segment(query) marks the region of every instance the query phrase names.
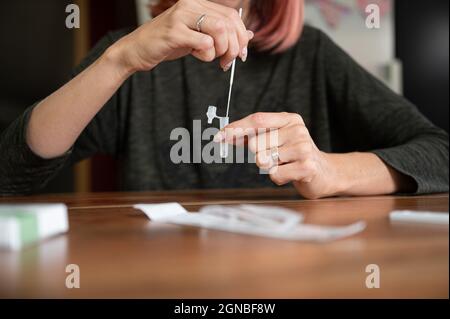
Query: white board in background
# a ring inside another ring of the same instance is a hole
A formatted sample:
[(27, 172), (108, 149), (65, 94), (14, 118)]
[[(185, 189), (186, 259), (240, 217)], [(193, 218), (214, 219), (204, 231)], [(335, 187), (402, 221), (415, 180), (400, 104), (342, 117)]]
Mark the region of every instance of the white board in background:
[(143, 24), (151, 18), (148, 6), (151, 3), (157, 1), (147, 0), (136, 0), (136, 4), (137, 14), (138, 24), (141, 25)]
[(366, 27), (366, 15), (357, 4), (357, 0), (325, 0), (325, 2), (333, 3), (350, 8), (349, 12), (344, 14), (340, 15), (341, 18), (335, 27), (330, 26), (319, 8), (319, 4), (320, 0), (306, 0), (305, 15), (306, 23), (323, 31), (329, 36), (341, 47), (347, 52), (360, 64), (370, 72), (383, 81), (397, 93), (401, 93), (402, 89), (401, 63), (395, 59), (395, 35), (394, 4), (393, 0), (388, 0), (390, 8), (381, 20), (381, 29), (370, 29)]

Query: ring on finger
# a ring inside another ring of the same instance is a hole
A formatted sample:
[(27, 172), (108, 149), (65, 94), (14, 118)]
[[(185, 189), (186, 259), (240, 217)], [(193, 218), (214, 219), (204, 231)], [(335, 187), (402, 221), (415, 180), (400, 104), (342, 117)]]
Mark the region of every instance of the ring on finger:
[(207, 15), (206, 14), (202, 14), (199, 18), (196, 23), (196, 27), (197, 31), (201, 33), (202, 31), (202, 24), (206, 18)]
[(271, 150), (271, 157), (273, 161), (273, 163), (277, 164), (279, 160), (279, 152), (278, 147), (273, 147)]

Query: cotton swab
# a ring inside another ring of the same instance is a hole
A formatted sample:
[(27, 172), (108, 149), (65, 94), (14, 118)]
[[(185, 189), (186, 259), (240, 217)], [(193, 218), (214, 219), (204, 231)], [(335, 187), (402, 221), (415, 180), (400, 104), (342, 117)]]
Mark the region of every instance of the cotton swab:
[[(235, 73), (236, 59), (234, 59), (232, 64), (230, 80), (229, 90), (227, 108), (226, 117), (229, 117), (229, 113), (230, 105), (231, 101), (232, 91), (234, 80)], [(241, 7), (239, 10), (239, 15), (242, 19), (243, 10)]]

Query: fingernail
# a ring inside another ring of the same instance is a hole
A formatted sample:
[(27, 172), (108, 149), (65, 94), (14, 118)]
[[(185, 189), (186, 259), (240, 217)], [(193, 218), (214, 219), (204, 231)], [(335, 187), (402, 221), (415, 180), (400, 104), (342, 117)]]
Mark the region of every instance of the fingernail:
[(224, 72), (227, 72), (231, 67), (233, 62), (232, 61), (228, 63), (223, 69)]
[(241, 58), (243, 62), (246, 62), (248, 55), (248, 49), (246, 46), (242, 51), (242, 56)]
[(225, 140), (226, 137), (225, 132), (221, 131), (219, 131), (214, 137), (213, 141), (217, 143), (219, 143)]

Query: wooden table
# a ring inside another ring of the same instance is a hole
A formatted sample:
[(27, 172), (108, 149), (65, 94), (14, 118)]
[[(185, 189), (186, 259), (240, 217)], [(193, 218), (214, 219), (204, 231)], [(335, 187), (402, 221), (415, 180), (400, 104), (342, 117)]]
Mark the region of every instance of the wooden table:
[[(65, 202), (69, 207), (70, 229), (67, 234), (55, 237), (20, 252), (0, 252), (0, 297), (81, 297), (220, 298), (293, 298), (354, 297), (358, 298), (385, 297), (431, 297), (448, 298), (449, 272), (449, 227), (391, 224), (387, 215), (394, 209), (449, 211), (448, 194), (411, 197), (378, 197), (301, 200), (292, 189), (244, 190), (132, 193), (108, 193), (77, 195), (54, 195), (12, 198), (0, 198), (0, 203), (41, 202)], [(341, 225), (363, 220), (368, 221), (368, 228), (361, 234), (335, 242), (322, 244), (283, 241), (172, 225), (154, 225), (140, 212), (133, 209), (132, 204), (164, 202), (179, 201), (189, 210), (194, 211), (204, 204), (225, 204), (248, 203), (278, 205), (294, 209), (305, 214), (307, 223)], [(368, 264), (378, 264), (381, 272), (381, 288), (368, 290), (365, 285), (366, 275), (365, 269)], [(79, 264), (81, 275), (81, 289), (66, 289), (65, 284), (67, 264)]]

